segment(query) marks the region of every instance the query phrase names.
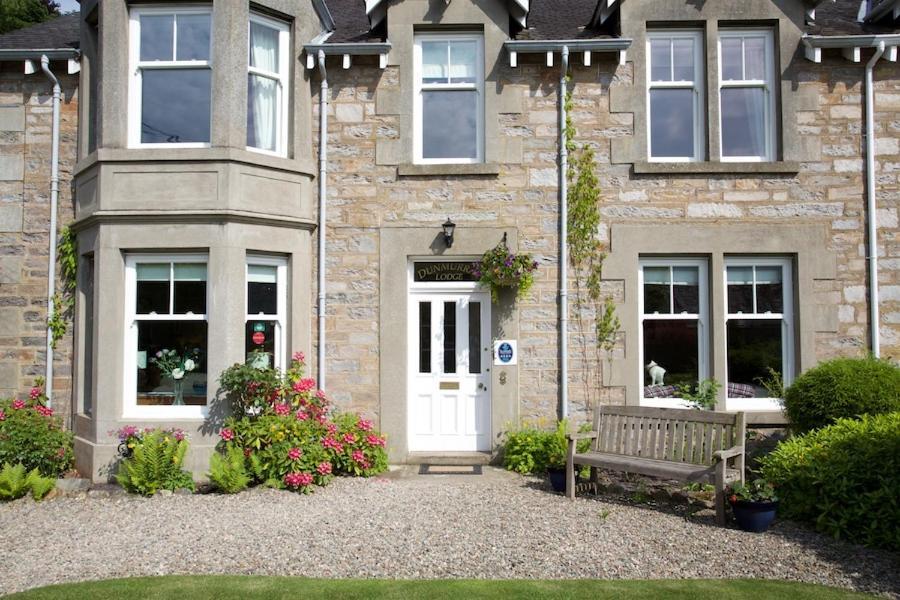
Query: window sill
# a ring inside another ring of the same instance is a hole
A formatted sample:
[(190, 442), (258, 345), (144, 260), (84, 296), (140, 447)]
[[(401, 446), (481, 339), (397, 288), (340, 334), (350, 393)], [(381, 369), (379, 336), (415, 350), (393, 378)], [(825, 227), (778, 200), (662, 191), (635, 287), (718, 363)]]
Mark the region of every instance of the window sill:
[(796, 161), (758, 162), (658, 162), (640, 161), (633, 164), (634, 174), (643, 174), (797, 174), (800, 169), (800, 163)]
[(458, 164), (402, 164), (398, 166), (398, 176), (403, 177), (451, 176), (497, 176), (500, 172), (499, 164), (495, 163), (462, 163)]

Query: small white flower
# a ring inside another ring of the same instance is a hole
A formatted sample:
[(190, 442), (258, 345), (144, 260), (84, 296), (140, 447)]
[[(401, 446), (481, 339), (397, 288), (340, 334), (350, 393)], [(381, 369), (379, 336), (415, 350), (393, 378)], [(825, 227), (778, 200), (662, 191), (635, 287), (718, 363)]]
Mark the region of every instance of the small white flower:
[(184, 361), (184, 370), (188, 372), (192, 371), (194, 370), (196, 366), (193, 360), (192, 359), (188, 359)]
[(176, 368), (172, 370), (172, 375), (173, 379), (178, 380), (182, 379), (185, 375), (185, 371), (184, 370), (179, 368)]
[(161, 351), (157, 351), (156, 356), (157, 358), (161, 358), (163, 354), (163, 352)]

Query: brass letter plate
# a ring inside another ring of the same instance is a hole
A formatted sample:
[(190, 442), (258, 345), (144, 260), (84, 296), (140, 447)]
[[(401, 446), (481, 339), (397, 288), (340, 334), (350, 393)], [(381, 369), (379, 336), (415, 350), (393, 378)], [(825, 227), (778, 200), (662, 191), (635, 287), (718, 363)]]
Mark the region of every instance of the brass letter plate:
[(460, 386), (459, 382), (449, 381), (442, 381), (439, 385), (439, 390), (459, 390)]

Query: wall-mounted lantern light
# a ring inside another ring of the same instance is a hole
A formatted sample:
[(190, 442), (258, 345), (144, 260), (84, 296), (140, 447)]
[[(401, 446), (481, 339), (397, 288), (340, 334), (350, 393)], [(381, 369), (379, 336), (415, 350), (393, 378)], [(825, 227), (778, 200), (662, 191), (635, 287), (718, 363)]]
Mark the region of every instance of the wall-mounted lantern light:
[(453, 244), (455, 228), (456, 228), (456, 224), (451, 221), (449, 217), (448, 217), (447, 221), (442, 225), (444, 238), (445, 243), (447, 248), (451, 248)]

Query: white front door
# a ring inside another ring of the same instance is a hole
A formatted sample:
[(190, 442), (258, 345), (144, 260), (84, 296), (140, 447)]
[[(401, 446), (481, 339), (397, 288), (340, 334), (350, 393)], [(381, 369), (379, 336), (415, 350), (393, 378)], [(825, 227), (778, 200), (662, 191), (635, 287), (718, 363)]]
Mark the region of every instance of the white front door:
[(431, 293), (411, 292), (409, 304), (410, 351), (409, 358), (410, 386), (409, 403), (409, 451), (414, 452), (490, 451), (490, 306), (488, 293), (467, 291), (458, 293)]

